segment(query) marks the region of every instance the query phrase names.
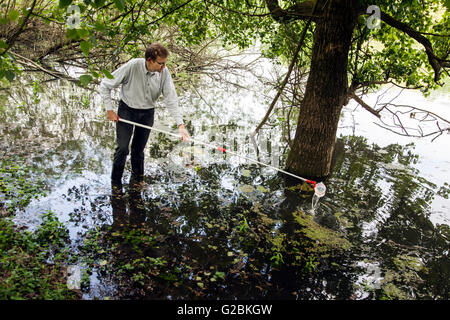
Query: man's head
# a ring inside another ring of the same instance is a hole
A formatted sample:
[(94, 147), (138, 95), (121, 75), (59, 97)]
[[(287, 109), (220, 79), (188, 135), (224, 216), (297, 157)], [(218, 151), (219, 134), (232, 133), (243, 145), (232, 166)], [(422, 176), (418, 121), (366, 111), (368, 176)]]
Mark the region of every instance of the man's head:
[(146, 66), (147, 70), (153, 72), (155, 71), (162, 72), (162, 71), (166, 65), (169, 56), (169, 52), (162, 44), (158, 43), (153, 43), (146, 49), (145, 54)]

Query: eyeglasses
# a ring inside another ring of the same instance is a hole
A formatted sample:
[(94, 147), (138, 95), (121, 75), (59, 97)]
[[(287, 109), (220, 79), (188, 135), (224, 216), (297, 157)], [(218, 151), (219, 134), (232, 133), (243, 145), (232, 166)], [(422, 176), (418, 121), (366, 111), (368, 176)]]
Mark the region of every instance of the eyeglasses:
[(161, 66), (165, 66), (166, 64), (166, 62), (158, 62), (156, 59), (155, 62), (159, 64)]

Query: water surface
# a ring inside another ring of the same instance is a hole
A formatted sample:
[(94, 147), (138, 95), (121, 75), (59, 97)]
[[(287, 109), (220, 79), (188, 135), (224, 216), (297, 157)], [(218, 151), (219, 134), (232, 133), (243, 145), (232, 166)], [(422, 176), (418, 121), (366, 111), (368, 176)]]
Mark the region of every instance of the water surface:
[[(43, 84), (40, 92), (17, 91), (1, 116), (2, 157), (22, 162), (38, 169), (36, 176), (44, 181), (48, 195), (34, 200), (14, 217), (15, 223), (33, 230), (40, 224), (42, 213), (51, 210), (68, 228), (72, 255), (66, 265), (79, 267), (84, 275), (81, 288), (84, 299), (235, 299), (448, 299), (449, 285), (449, 157), (442, 151), (448, 149), (449, 137), (447, 133), (434, 141), (403, 138), (379, 129), (369, 114), (364, 114), (352, 105), (345, 108), (339, 131), (333, 173), (326, 183), (327, 192), (315, 209), (311, 210), (312, 190), (279, 174), (275, 170), (250, 163), (240, 158), (179, 141), (153, 131), (146, 149), (145, 186), (137, 191), (129, 186), (130, 166), (125, 167), (123, 194), (112, 194), (109, 181), (114, 145), (114, 124), (105, 120), (98, 94), (58, 83)], [(196, 139), (227, 147), (236, 152), (256, 158), (254, 146), (248, 137), (264, 114), (268, 99), (259, 95), (257, 90), (238, 90), (220, 86), (209, 88), (205, 86), (194, 92), (180, 94), (188, 129)], [(277, 127), (263, 130), (258, 140), (260, 161), (283, 167), (286, 154)], [(162, 108), (157, 110), (155, 123), (157, 127), (174, 131), (170, 115)], [(445, 93), (425, 102), (438, 110), (447, 103), (449, 95)]]

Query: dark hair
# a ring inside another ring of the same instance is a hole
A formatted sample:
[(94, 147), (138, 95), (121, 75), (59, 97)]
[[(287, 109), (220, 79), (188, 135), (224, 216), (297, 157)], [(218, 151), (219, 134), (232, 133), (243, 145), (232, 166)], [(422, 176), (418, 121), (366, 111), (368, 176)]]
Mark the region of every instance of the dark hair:
[(153, 43), (146, 49), (145, 54), (145, 59), (148, 60), (149, 58), (155, 61), (157, 57), (165, 58), (169, 56), (169, 52), (162, 44), (158, 43)]

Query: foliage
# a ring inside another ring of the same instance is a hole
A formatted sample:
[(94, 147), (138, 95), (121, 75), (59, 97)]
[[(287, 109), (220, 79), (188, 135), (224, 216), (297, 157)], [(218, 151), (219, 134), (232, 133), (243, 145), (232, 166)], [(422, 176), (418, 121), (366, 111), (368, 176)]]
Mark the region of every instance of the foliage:
[[(110, 75), (108, 69), (90, 59), (90, 52), (101, 50), (113, 50), (114, 54), (124, 52), (134, 57), (142, 55), (142, 47), (136, 44), (140, 41), (148, 42), (153, 40), (149, 33), (164, 25), (178, 29), (177, 41), (189, 45), (199, 45), (208, 39), (221, 38), (225, 46), (237, 45), (241, 48), (247, 47), (258, 41), (264, 54), (273, 58), (279, 57), (284, 61), (290, 61), (305, 22), (300, 20), (275, 21), (268, 11), (266, 1), (258, 0), (244, 1), (225, 1), (173, 0), (168, 2), (150, 1), (140, 2), (129, 0), (118, 0), (108, 4), (104, 1), (71, 1), (67, 0), (56, 3), (46, 3), (44, 7), (35, 8), (36, 16), (32, 19), (41, 19), (48, 24), (56, 23), (65, 25), (66, 30), (65, 34), (66, 40), (77, 44), (89, 66), (89, 73), (80, 78), (81, 84), (86, 85), (96, 78)], [(361, 15), (355, 30), (353, 45), (350, 55), (349, 71), (355, 83), (374, 85), (378, 82), (394, 81), (410, 87), (421, 87), (424, 92), (437, 86), (433, 81), (433, 75), (423, 48), (405, 33), (382, 23), (380, 29), (367, 29), (368, 15)], [(448, 9), (443, 1), (415, 1), (361, 1), (362, 5), (378, 5), (382, 11), (416, 30), (428, 35), (437, 57), (445, 57), (448, 53)], [(9, 6), (9, 11), (1, 23), (11, 28), (16, 27), (27, 12), (16, 5)], [(13, 79), (18, 70), (11, 56), (1, 55), (0, 78)], [(313, 33), (310, 29), (298, 60), (298, 67), (306, 67), (309, 62)], [(74, 28), (69, 26), (70, 19), (74, 14), (68, 9), (70, 5), (77, 5), (79, 9), (79, 20)], [(14, 44), (2, 39), (0, 45), (4, 50)], [(298, 1), (283, 1), (283, 8), (289, 8)]]
[[(13, 223), (5, 218), (0, 218), (0, 279), (2, 284), (0, 288), (0, 299), (77, 299), (77, 294), (73, 291), (68, 290), (65, 277), (65, 268), (63, 264), (67, 257), (67, 250), (65, 246), (68, 234), (67, 230), (56, 218), (52, 212), (46, 212), (42, 224), (35, 233), (17, 230)], [(47, 259), (51, 258), (51, 262)]]
[[(0, 288), (0, 299), (78, 299), (78, 294), (67, 289), (66, 280), (66, 269), (65, 264), (68, 257), (68, 230), (57, 218), (51, 210), (42, 214), (42, 222), (34, 232), (18, 229), (8, 218), (0, 216), (0, 280), (2, 284)], [(13, 160), (2, 160), (0, 170), (0, 193), (4, 196), (8, 215), (26, 207), (32, 199), (45, 195), (45, 185), (40, 177), (36, 179), (36, 169), (23, 164), (19, 159)]]
[[(375, 88), (379, 82), (385, 83), (391, 81), (412, 88), (419, 88), (425, 93), (429, 93), (429, 90), (437, 88), (439, 84), (434, 81), (434, 73), (428, 62), (426, 53), (421, 45), (403, 31), (394, 28), (382, 22), (379, 28), (367, 29), (367, 16), (361, 16), (355, 31), (349, 70), (352, 74), (352, 81), (359, 84), (366, 83), (371, 88)], [(449, 11), (442, 7), (442, 1), (369, 1), (371, 5), (378, 5), (383, 11), (412, 28), (426, 35), (430, 41), (436, 56), (445, 58), (448, 54), (448, 39)], [(443, 73), (444, 78), (448, 75)]]

